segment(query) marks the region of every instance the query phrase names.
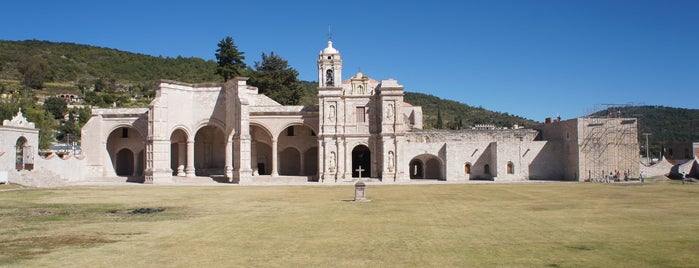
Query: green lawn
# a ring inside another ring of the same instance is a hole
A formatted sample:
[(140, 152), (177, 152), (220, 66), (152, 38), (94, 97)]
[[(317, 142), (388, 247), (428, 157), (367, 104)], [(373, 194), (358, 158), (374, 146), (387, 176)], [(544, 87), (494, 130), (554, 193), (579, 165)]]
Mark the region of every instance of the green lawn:
[[(166, 186), (138, 185), (114, 187), (71, 187), (51, 189), (16, 189), (3, 191), (13, 186), (0, 185), (0, 266), (105, 267), (434, 267), (510, 266), (543, 267), (695, 267), (699, 264), (699, 211), (696, 206), (699, 184), (682, 185), (674, 183), (642, 184), (547, 183), (543, 184), (476, 184), (367, 186), (367, 196), (373, 202), (363, 203), (347, 202), (353, 198), (353, 186), (282, 186), (268, 187), (210, 186)], [(126, 214), (136, 208), (166, 208), (163, 212), (148, 214)]]

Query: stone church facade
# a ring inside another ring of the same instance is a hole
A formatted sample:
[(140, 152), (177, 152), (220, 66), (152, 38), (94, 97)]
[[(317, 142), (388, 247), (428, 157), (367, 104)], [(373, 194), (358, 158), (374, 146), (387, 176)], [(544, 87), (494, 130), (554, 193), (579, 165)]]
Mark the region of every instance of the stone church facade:
[(248, 85), (245, 77), (237, 77), (225, 83), (193, 84), (161, 80), (154, 99), (148, 108), (93, 109), (92, 117), (82, 129), (83, 158), (76, 174), (63, 176), (70, 180), (86, 180), (99, 177), (116, 177), (148, 183), (165, 183), (182, 178), (235, 182), (241, 184), (286, 182), (292, 180), (325, 183), (351, 182), (360, 179), (386, 183), (405, 182), (422, 179), (461, 181), (475, 180), (516, 181), (541, 179), (564, 180), (581, 180), (601, 176), (610, 170), (629, 171), (633, 176), (639, 173), (638, 155), (637, 124), (635, 119), (600, 119), (594, 122), (577, 119), (546, 124), (539, 129), (480, 129), (456, 131), (422, 131), (422, 109), (403, 101), (404, 87), (392, 79), (377, 81), (359, 72), (343, 81), (341, 53), (329, 43), (318, 55), (318, 106), (284, 106), (259, 93), (257, 88)]

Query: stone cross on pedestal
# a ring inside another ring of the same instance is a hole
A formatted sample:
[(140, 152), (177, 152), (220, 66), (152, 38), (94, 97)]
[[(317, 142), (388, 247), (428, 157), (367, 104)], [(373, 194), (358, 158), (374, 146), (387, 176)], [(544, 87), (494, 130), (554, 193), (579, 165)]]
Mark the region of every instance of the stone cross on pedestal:
[(361, 164), (359, 167), (358, 165), (358, 169), (354, 170), (358, 172), (358, 176), (361, 180), (362, 176), (362, 172), (366, 170), (362, 169), (362, 168)]

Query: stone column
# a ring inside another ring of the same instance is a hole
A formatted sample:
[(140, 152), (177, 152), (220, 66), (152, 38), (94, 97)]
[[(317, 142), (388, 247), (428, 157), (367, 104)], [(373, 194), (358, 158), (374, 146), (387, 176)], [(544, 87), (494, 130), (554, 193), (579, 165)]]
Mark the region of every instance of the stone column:
[(278, 154), (277, 141), (276, 139), (272, 139), (272, 155), (271, 172), (271, 176), (275, 177), (278, 176), (279, 176), (278, 171)]
[(195, 177), (194, 156), (194, 140), (188, 140), (187, 143), (187, 152), (186, 167), (185, 171), (186, 173), (186, 177)]
[(318, 139), (318, 149), (319, 147), (318, 154), (318, 182), (324, 182), (326, 178), (326, 165), (325, 152), (326, 148), (325, 147), (325, 143), (322, 139)]
[(303, 175), (305, 174), (305, 170), (304, 165), (305, 167), (304, 154), (302, 153), (301, 152), (299, 156), (300, 160), (300, 164), (299, 175)]
[(259, 175), (259, 171), (257, 165), (257, 142), (255, 141), (251, 141), (251, 161), (252, 175), (255, 176)]
[(347, 141), (344, 139), (338, 147), (338, 160), (341, 160), (341, 165), (337, 165), (342, 169), (337, 171), (342, 173), (342, 179), (347, 180), (352, 180), (352, 151), (347, 148)]
[(185, 172), (185, 166), (187, 157), (187, 151), (186, 142), (179, 142), (177, 143), (178, 149), (178, 153), (177, 160), (178, 158), (177, 165), (177, 176), (181, 176), (182, 177), (186, 175)]
[(225, 175), (229, 180), (230, 181), (233, 177), (233, 156), (232, 152), (233, 148), (233, 144), (232, 137), (229, 136), (226, 141), (225, 152), (225, 163), (224, 165)]

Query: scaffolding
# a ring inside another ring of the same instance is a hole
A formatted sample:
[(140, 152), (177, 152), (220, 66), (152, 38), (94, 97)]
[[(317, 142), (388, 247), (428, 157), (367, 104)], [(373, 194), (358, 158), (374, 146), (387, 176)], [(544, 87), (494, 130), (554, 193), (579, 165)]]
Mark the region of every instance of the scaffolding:
[[(588, 114), (578, 125), (581, 138), (580, 153), (581, 174), (582, 179), (592, 181), (608, 181), (611, 173), (613, 177), (619, 174), (626, 174), (630, 177), (638, 176), (637, 160), (634, 156), (638, 155), (638, 118), (624, 117), (623, 110), (634, 105), (631, 104), (600, 104), (595, 107), (596, 111)], [(599, 113), (606, 110), (606, 113)]]

